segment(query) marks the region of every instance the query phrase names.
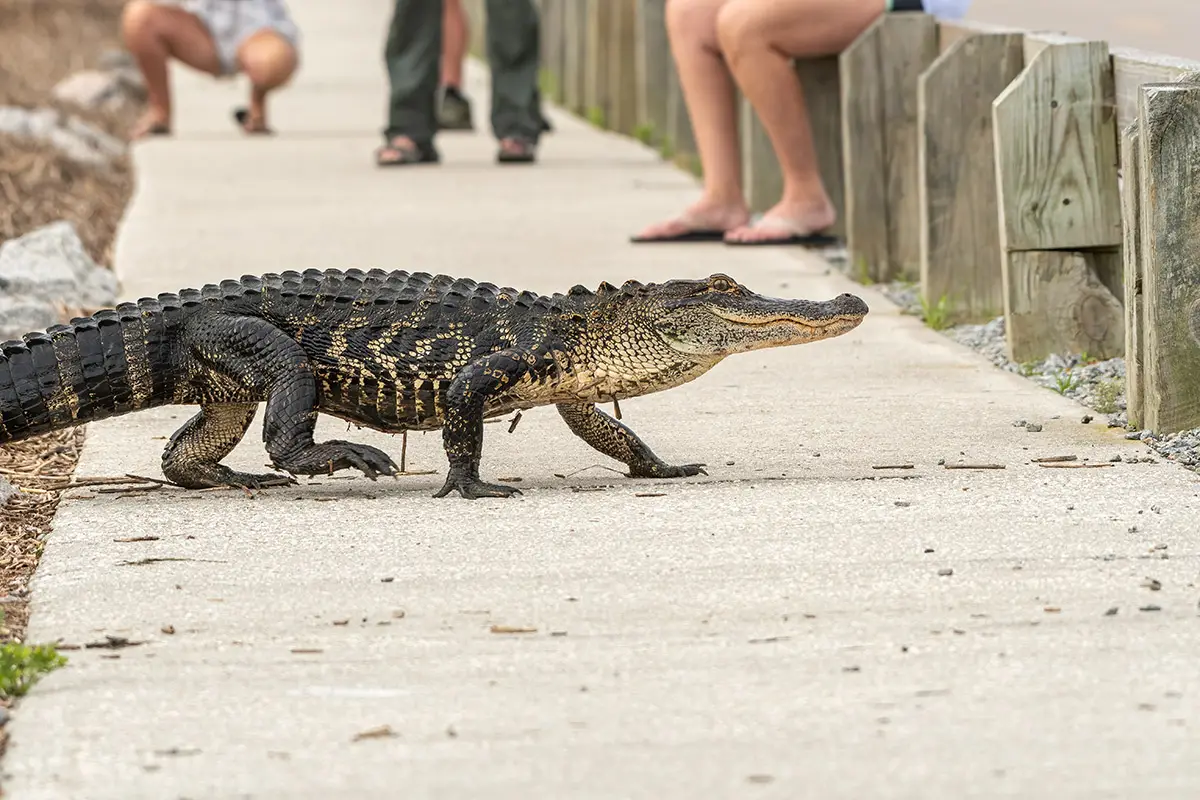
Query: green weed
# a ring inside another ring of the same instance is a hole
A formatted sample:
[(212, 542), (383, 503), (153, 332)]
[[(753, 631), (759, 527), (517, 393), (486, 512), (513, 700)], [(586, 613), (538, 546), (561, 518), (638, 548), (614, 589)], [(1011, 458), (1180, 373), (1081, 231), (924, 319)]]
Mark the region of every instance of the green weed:
[(15, 642), (0, 644), (0, 697), (9, 698), (22, 696), (44, 675), (67, 664), (67, 658), (59, 654), (53, 645), (42, 645), (32, 646)]
[(942, 330), (949, 326), (949, 298), (943, 294), (935, 304), (930, 304), (923, 294), (920, 299), (921, 307), (921, 318), (927, 326), (934, 330)]
[(1080, 379), (1068, 370), (1055, 376), (1055, 383), (1054, 390), (1060, 394), (1064, 395), (1068, 392), (1076, 388), (1080, 385)]
[(1113, 379), (1099, 383), (1094, 392), (1094, 409), (1100, 413), (1111, 414), (1118, 410), (1116, 402), (1117, 398), (1124, 390), (1124, 383), (1119, 379)]

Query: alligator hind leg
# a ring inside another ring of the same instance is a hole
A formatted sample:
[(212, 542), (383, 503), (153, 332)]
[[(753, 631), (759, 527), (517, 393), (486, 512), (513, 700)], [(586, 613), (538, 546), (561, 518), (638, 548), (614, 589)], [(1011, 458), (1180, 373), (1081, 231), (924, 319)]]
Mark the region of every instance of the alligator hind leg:
[(200, 411), (172, 435), (162, 457), (162, 471), (170, 481), (185, 488), (196, 489), (226, 486), (258, 488), (296, 483), (291, 477), (275, 474), (254, 474), (235, 471), (218, 462), (231, 452), (243, 437), (253, 419), (257, 405), (253, 403), (203, 404)]
[(292, 474), (327, 474), (341, 469), (356, 468), (373, 480), (379, 475), (395, 475), (399, 469), (385, 452), (371, 446), (337, 440), (316, 443), (313, 438), (318, 404), (316, 381), (308, 356), (296, 341), (267, 321), (259, 318), (216, 314), (190, 319), (181, 341), (189, 350), (189, 367), (193, 385), (219, 387), (222, 382), (214, 379), (213, 373), (233, 379), (239, 388), (233, 390), (207, 389), (210, 393), (237, 395), (202, 398), (201, 402), (236, 402), (266, 398), (263, 438), (274, 467)]
[(596, 450), (627, 465), (630, 470), (627, 477), (638, 478), (673, 478), (708, 474), (703, 470), (704, 464), (670, 465), (662, 461), (631, 429), (600, 410), (592, 403), (578, 404), (558, 404), (557, 409), (571, 431)]

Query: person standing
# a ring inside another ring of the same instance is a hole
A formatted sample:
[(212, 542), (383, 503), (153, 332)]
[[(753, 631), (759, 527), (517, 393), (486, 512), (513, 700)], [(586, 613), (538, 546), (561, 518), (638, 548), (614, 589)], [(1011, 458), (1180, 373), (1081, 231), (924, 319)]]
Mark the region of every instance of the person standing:
[[(437, 103), (441, 66), (444, 16), (442, 0), (396, 0), (384, 52), (389, 81), (388, 123), (384, 130), (385, 143), (375, 153), (377, 166), (393, 166), (438, 163), (441, 157), (433, 141), (438, 130)], [(536, 160), (536, 147), (544, 128), (537, 85), (540, 49), (538, 12), (532, 0), (486, 0), (486, 39), (491, 78), (491, 128), (499, 144), (497, 160), (502, 163), (530, 163)]]

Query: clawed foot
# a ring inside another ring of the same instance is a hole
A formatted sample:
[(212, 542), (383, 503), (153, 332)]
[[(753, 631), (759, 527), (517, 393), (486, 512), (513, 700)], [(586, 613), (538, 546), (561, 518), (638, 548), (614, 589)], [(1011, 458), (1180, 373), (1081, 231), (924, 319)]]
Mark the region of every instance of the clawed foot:
[(191, 463), (180, 463), (170, 459), (163, 464), (163, 471), (166, 478), (179, 487), (193, 490), (223, 488), (260, 489), (269, 487), (291, 485), (297, 483), (292, 477), (275, 473), (255, 474), (235, 471), (221, 464)]
[(626, 477), (635, 478), (647, 478), (664, 479), (696, 476), (709, 474), (703, 469), (707, 464), (670, 465), (663, 463), (632, 466)]
[(375, 480), (379, 475), (395, 476), (400, 469), (385, 452), (371, 446), (336, 440), (330, 440), (274, 460), (274, 466), (286, 472), (305, 475), (328, 474), (344, 469), (359, 469), (368, 479)]
[(506, 485), (486, 483), (477, 477), (469, 476), (456, 476), (452, 470), (444, 485), (433, 497), (438, 498), (445, 497), (452, 491), (457, 490), (462, 497), (468, 499), (475, 499), (489, 497), (509, 497), (522, 494), (519, 489)]
[(234, 488), (255, 489), (293, 485), (298, 483), (292, 476), (267, 473), (268, 474), (256, 474), (236, 472), (231, 472), (224, 484)]

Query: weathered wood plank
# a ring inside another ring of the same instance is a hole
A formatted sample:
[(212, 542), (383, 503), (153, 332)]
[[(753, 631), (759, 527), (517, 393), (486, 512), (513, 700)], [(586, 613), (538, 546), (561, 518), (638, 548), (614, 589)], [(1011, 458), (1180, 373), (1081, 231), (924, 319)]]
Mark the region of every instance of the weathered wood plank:
[(749, 100), (741, 95), (739, 102), (742, 160), (743, 185), (746, 198), (752, 212), (762, 212), (778, 203), (782, 192), (783, 181), (779, 162), (766, 131)]
[(486, 17), (485, 8), (486, 0), (462, 0), (463, 13), (467, 20), (468, 26), (468, 51), (478, 59), (486, 61), (487, 57), (486, 38)]
[(880, 68), (882, 72), (887, 169), (886, 178), (889, 236), (889, 267), (882, 279), (901, 277), (912, 281), (919, 280), (921, 253), (918, 152), (919, 146), (917, 89), (920, 77), (937, 56), (937, 25), (934, 17), (927, 14), (888, 14), (880, 36)]
[(1140, 211), (1143, 222), (1142, 234), (1144, 321), (1144, 344), (1143, 426), (1161, 434), (1200, 426), (1200, 263), (1195, 254), (1200, 251), (1200, 104), (1200, 85), (1155, 83), (1140, 87), (1139, 114), (1141, 125), (1139, 145)]
[(1121, 222), (1117, 172), (1117, 151), (1112, 74), (1107, 45), (1100, 41), (1047, 46), (1039, 52), (1022, 73), (993, 103), (995, 159), (1000, 197), (1001, 228), (1005, 250), (1025, 250), (1111, 247), (1121, 244)]
[(969, 20), (957, 20), (951, 21), (939, 20), (938, 29), (938, 41), (939, 53), (945, 53), (958, 41), (980, 34), (1018, 34), (1024, 37), (1025, 31), (1013, 27)]
[(888, 211), (887, 200), (883, 187), (886, 164), (885, 128), (880, 67), (880, 32), (887, 18), (881, 18), (856, 39), (839, 57), (845, 199), (845, 222), (848, 252), (855, 276), (861, 280), (870, 279), (877, 280), (889, 270)]
[(828, 56), (822, 58), (798, 60), (795, 65), (801, 84), (809, 114), (813, 137), (822, 179), (829, 197), (838, 215), (837, 222), (826, 233), (841, 238), (846, 236), (845, 202), (846, 198), (842, 133), (841, 81), (838, 56)]
[(638, 88), (636, 67), (637, 57), (637, 0), (606, 0), (610, 5), (609, 57), (607, 64), (608, 107), (607, 112), (609, 129), (632, 137), (637, 124)]
[(663, 157), (669, 160), (682, 156), (695, 156), (696, 146), (689, 115), (673, 58), (668, 60), (668, 78), (667, 133), (663, 147)]
[(1111, 273), (1122, 256), (1116, 251), (1020, 251), (1007, 253), (1006, 287), (1007, 291), (1006, 329), (1009, 358), (1017, 362), (1040, 360), (1055, 352), (1087, 353), (1102, 359), (1120, 356), (1124, 347), (1123, 311), (1120, 302), (1097, 276), (1102, 273)]
[(641, 138), (651, 144), (659, 145), (666, 133), (667, 121), (668, 87), (671, 57), (665, 23), (665, 0), (639, 0), (636, 34), (637, 38), (637, 81), (639, 86), (637, 123), (641, 129)]
[(562, 104), (564, 89), (563, 85), (564, 77), (563, 62), (565, 53), (564, 40), (564, 22), (565, 0), (542, 0), (540, 12), (539, 26), (542, 48), (542, 62), (541, 67), (547, 77), (545, 81), (546, 99), (555, 104)]
[(586, 7), (588, 0), (565, 0), (563, 29), (565, 50), (564, 55), (563, 106), (569, 111), (578, 115), (585, 113), (586, 106), (585, 99), (587, 42)]
[(1128, 422), (1139, 427), (1143, 418), (1144, 360), (1144, 308), (1142, 262), (1142, 218), (1140, 206), (1140, 125), (1135, 123), (1122, 130), (1121, 147), (1122, 177), (1121, 184), (1123, 232), (1123, 271), (1125, 318), (1125, 356), (1126, 378), (1125, 388)]
[(609, 63), (612, 57), (611, 41), (613, 6), (614, 0), (587, 0), (587, 39), (585, 65), (585, 103), (587, 119), (597, 126), (607, 127), (610, 113)]
[(920, 224), (917, 119), (917, 88), (920, 75), (937, 57), (937, 29), (935, 19), (927, 14), (885, 14), (840, 55), (847, 227), (850, 254), (857, 268), (879, 282), (903, 276), (916, 280), (920, 270)]
[(1004, 301), (992, 123), (992, 102), (1024, 69), (1021, 33), (985, 33), (959, 38), (921, 77), (918, 95), (921, 261), (920, 275), (922, 294), (932, 304), (945, 297), (952, 322), (983, 322), (1004, 313)]
[(1119, 130), (1123, 130), (1135, 122), (1138, 112), (1140, 86), (1147, 83), (1168, 83), (1178, 81), (1200, 72), (1200, 62), (1155, 54), (1127, 48), (1113, 47), (1111, 53), (1117, 109), (1117, 124)]

